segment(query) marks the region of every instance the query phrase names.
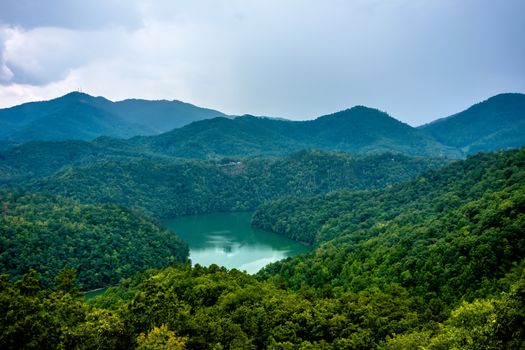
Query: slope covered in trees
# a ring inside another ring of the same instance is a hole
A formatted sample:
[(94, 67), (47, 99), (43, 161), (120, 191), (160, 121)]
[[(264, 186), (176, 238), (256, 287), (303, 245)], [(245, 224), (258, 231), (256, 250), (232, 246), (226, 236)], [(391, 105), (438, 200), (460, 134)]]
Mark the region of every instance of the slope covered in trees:
[(166, 101), (128, 100), (113, 102), (101, 97), (94, 97), (87, 94), (76, 92), (72, 92), (61, 97), (48, 101), (27, 103), (10, 108), (0, 109), (0, 140), (5, 140), (17, 144), (31, 141), (52, 140), (91, 140), (100, 136), (129, 137), (137, 135), (149, 135), (168, 131), (174, 128), (182, 126), (196, 120), (226, 116), (218, 111), (202, 108), (178, 101)]
[(318, 151), (302, 151), (284, 158), (268, 159), (223, 159), (219, 161), (174, 161), (140, 158), (133, 160), (123, 160), (99, 162), (87, 167), (69, 167), (50, 177), (36, 181), (29, 187), (33, 190), (48, 191), (89, 203), (118, 203), (129, 207), (140, 208), (155, 216), (164, 218), (192, 214), (231, 211), (250, 210), (267, 200), (287, 195), (312, 195), (345, 188), (359, 189), (383, 187), (415, 176), (421, 172), (441, 166), (445, 161), (410, 157), (388, 154), (355, 157), (347, 154)]
[(334, 114), (323, 116), (311, 121), (292, 121), (248, 116), (238, 117), (233, 119), (219, 118), (197, 122), (161, 135), (146, 137), (137, 137), (129, 140), (129, 144), (140, 145), (151, 152), (178, 157), (204, 158), (234, 156), (282, 155), (306, 148), (343, 151), (361, 154), (390, 152), (408, 155), (439, 157), (458, 157), (462, 154), (454, 149), (440, 144), (420, 130), (411, 127), (378, 110), (361, 106), (357, 106)]
[(100, 146), (96, 143), (70, 140), (71, 141), (48, 141), (50, 142), (36, 141), (27, 143), (0, 152), (0, 185), (11, 185), (23, 184), (31, 180), (46, 177), (68, 166), (78, 166), (83, 167), (95, 164), (95, 163), (108, 160), (126, 160), (138, 158), (149, 158), (136, 150), (121, 150), (113, 148)]
[(474, 349), (498, 349), (521, 350), (525, 340), (522, 326), (525, 319), (524, 303), (525, 280), (522, 272), (508, 278), (505, 284), (512, 287), (501, 288), (508, 293), (459, 305), (444, 322), (437, 324), (434, 306), (412, 297), (400, 286), (393, 284), (381, 291), (376, 289), (356, 293), (346, 292), (330, 297), (318, 297), (307, 288), (297, 292), (282, 289), (235, 270), (227, 271), (213, 265), (208, 268), (183, 266), (140, 274), (118, 287), (110, 289), (105, 295), (86, 304), (60, 287), (55, 290), (42, 290), (33, 275), (29, 274), (15, 284), (4, 278), (0, 278), (0, 346), (5, 349), (25, 348), (30, 349), (80, 348), (129, 349), (282, 349), (408, 349), (423, 346), (433, 350), (449, 348)]
[[(32, 271), (16, 282), (4, 277), (0, 278), (0, 347), (5, 348), (124, 348), (251, 349), (357, 349), (456, 348), (521, 349), (525, 343), (524, 279), (525, 251), (523, 232), (525, 225), (525, 149), (513, 151), (478, 155), (426, 173), (416, 179), (382, 189), (337, 192), (288, 202), (297, 208), (286, 208), (284, 200), (265, 205), (254, 219), (279, 220), (286, 215), (291, 226), (303, 226), (304, 212), (312, 218), (312, 227), (304, 226), (312, 233), (316, 249), (311, 253), (270, 265), (256, 276), (217, 267), (173, 266), (163, 270), (150, 270), (121, 280), (121, 285), (112, 288), (103, 296), (84, 303), (70, 287), (74, 270), (62, 270), (53, 289), (42, 289)], [(34, 234), (34, 226), (59, 228), (58, 232), (69, 232), (76, 227), (85, 225), (91, 230), (120, 227), (127, 232), (146, 231), (154, 225), (117, 206), (82, 205), (65, 199), (54, 199), (51, 206), (47, 196), (4, 192), (10, 208), (2, 223), (14, 216), (19, 232), (19, 237), (44, 237)], [(326, 154), (315, 152), (296, 154), (297, 159), (319, 156), (326, 161)], [(227, 163), (229, 173), (239, 171), (236, 162)], [(149, 239), (141, 243), (141, 249), (152, 243)], [(273, 207), (288, 211), (281, 216)], [(68, 240), (61, 236), (51, 241)]]
[(461, 149), (467, 154), (472, 154), (483, 151), (489, 151), (523, 146), (525, 137), (525, 94), (509, 93), (494, 96), (484, 101), (474, 105), (466, 110), (446, 118), (440, 119), (420, 127), (421, 130), (431, 135), (437, 140), (443, 144)]
[(478, 155), (384, 190), (365, 192), (334, 193), (314, 198), (307, 198), (290, 201), (282, 200), (267, 204), (254, 214), (253, 223), (259, 227), (270, 228), (296, 239), (314, 242), (319, 246), (314, 253), (299, 258), (270, 265), (261, 273), (262, 277), (298, 290), (304, 284), (328, 291), (340, 289), (358, 291), (376, 287), (381, 288), (393, 282), (407, 288), (412, 295), (420, 297), (436, 305), (456, 305), (462, 299), (470, 300), (500, 291), (499, 279), (525, 257), (525, 241), (523, 235), (525, 224), (525, 149)]
[(0, 272), (16, 277), (33, 269), (37, 271), (44, 286), (52, 286), (56, 284), (55, 278), (63, 268), (72, 268), (78, 271), (78, 287), (85, 289), (108, 286), (117, 283), (123, 278), (127, 277), (148, 267), (163, 267), (186, 261), (188, 256), (188, 247), (174, 234), (162, 228), (144, 216), (117, 205), (86, 205), (67, 199), (32, 193), (16, 192), (1, 190), (0, 198), (4, 211), (0, 219)]

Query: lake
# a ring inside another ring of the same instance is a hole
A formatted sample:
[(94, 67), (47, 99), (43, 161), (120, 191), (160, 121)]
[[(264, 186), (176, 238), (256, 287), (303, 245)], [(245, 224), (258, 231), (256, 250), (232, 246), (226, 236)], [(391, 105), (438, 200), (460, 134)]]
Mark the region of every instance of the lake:
[(269, 263), (310, 251), (311, 248), (282, 236), (250, 227), (251, 212), (237, 212), (235, 213), (223, 213), (199, 215), (181, 217), (164, 221), (163, 225), (178, 235), (189, 244), (190, 252), (190, 258), (193, 264), (197, 263), (203, 266), (208, 266), (214, 263), (220, 266), (224, 266), (229, 269), (234, 268), (253, 274)]

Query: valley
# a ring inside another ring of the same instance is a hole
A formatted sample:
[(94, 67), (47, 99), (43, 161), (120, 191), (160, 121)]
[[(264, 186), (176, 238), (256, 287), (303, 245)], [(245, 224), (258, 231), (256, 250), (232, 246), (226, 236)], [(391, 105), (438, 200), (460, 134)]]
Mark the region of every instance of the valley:
[[(186, 115), (202, 119), (170, 129), (161, 112), (171, 115), (179, 103), (130, 100), (116, 102), (75, 93), (53, 100), (0, 111), (0, 121), (12, 125), (26, 121), (22, 129), (0, 135), (5, 146), (0, 152), (0, 252), (1, 348), (136, 348), (148, 337), (159, 337), (187, 349), (363, 349), (458, 348), (519, 349), (524, 343), (525, 237), (525, 139), (521, 133), (525, 109), (522, 94), (501, 94), (452, 116), (415, 129), (376, 109), (359, 106), (304, 122), (251, 116), (231, 117), (200, 107), (184, 105)], [(129, 125), (108, 129), (86, 129), (81, 123), (97, 118), (113, 123), (121, 112), (136, 126), (150, 113), (156, 114), (155, 130), (129, 129)], [(39, 123), (51, 127), (60, 113), (78, 117), (74, 127), (98, 132), (75, 134), (68, 123), (51, 136)], [(105, 292), (83, 300), (80, 291), (104, 288)]]

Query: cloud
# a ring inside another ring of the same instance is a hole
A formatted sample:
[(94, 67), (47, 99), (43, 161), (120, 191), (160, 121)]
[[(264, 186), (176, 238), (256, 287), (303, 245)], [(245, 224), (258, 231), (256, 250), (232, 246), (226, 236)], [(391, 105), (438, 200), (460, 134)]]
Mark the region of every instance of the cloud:
[(16, 84), (23, 84), (40, 86), (65, 79), (71, 70), (90, 63), (96, 60), (104, 59), (114, 54), (114, 50), (118, 50), (119, 44), (125, 35), (122, 30), (116, 29), (109, 31), (76, 31), (68, 29), (51, 27), (44, 27), (25, 30), (18, 28), (8, 28), (0, 29), (0, 33), (4, 33), (1, 37), (5, 37), (0, 43), (2, 49), (2, 65), (7, 73), (0, 81), (3, 85)]
[(11, 31), (6, 28), (0, 28), (0, 85), (6, 83), (7, 83), (11, 80), (13, 76), (13, 72), (8, 68), (6, 64), (5, 51), (5, 43), (10, 36), (12, 35)]
[(417, 2), (405, 0), (328, 0), (251, 1), (233, 0), (218, 1), (142, 0), (48, 1), (4, 0), (0, 14), (0, 73), (0, 104), (6, 105), (24, 102), (31, 98), (45, 99), (82, 87), (86, 92), (114, 99), (133, 97), (179, 99), (234, 114), (250, 113), (297, 118), (310, 118), (361, 103), (383, 109), (403, 120), (416, 124), (452, 113), (493, 94), (505, 91), (525, 91), (525, 47), (522, 43), (525, 26), (520, 16), (525, 10), (525, 4), (520, 0), (500, 2), (469, 0), (462, 1), (446, 0)]
[(112, 25), (123, 26), (129, 28), (135, 28), (141, 25), (141, 18), (137, 1), (117, 0), (9, 0), (2, 0), (2, 9), (0, 13), (0, 23), (14, 27), (20, 27), (28, 29), (40, 27), (54, 27), (85, 30), (96, 29)]

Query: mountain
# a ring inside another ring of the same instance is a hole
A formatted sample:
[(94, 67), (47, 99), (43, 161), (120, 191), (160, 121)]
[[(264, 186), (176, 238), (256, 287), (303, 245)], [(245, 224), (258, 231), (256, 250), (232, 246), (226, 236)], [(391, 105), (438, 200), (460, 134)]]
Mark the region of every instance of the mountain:
[(507, 93), (494, 96), (463, 111), (449, 117), (440, 119), (419, 128), (443, 144), (460, 149), (467, 154), (472, 154), (477, 152), (519, 147), (525, 144), (525, 95), (517, 93)]
[(305, 133), (305, 137), (312, 137), (315, 147), (340, 150), (358, 153), (377, 153), (386, 151), (414, 155), (437, 156), (454, 156), (458, 153), (442, 145), (418, 130), (393, 118), (386, 113), (378, 110), (362, 106), (357, 106), (350, 109), (317, 118), (313, 121), (307, 121), (301, 126)]
[(320, 117), (312, 121), (293, 121), (251, 116), (244, 116), (231, 119), (217, 118), (196, 122), (160, 135), (145, 137), (137, 137), (129, 140), (129, 145), (140, 146), (152, 152), (176, 157), (191, 158), (204, 158), (228, 156), (284, 155), (301, 149), (310, 148), (351, 152), (359, 154), (391, 152), (417, 156), (450, 157), (459, 157), (461, 153), (450, 147), (444, 146), (423, 132), (401, 122), (378, 110), (360, 106), (336, 113)]
[(219, 112), (198, 107), (178, 101), (164, 101), (126, 100), (118, 102), (113, 102), (101, 97), (94, 97), (80, 92), (73, 92), (64, 96), (48, 101), (28, 103), (13, 107), (0, 110), (0, 145), (5, 147), (37, 140), (91, 140), (100, 136), (110, 136), (124, 138), (140, 135), (150, 135), (167, 131), (185, 125), (191, 121), (225, 115)]
[[(43, 162), (37, 162), (33, 168), (33, 181), (25, 184), (31, 191), (56, 193), (66, 197), (76, 199), (83, 203), (116, 203), (133, 208), (139, 208), (145, 212), (158, 218), (167, 218), (201, 213), (252, 210), (265, 201), (291, 195), (299, 196), (318, 194), (341, 189), (364, 189), (379, 188), (411, 178), (431, 169), (435, 169), (448, 162), (442, 159), (431, 159), (388, 154), (362, 156), (322, 151), (303, 151), (281, 158), (273, 158), (205, 160), (174, 160), (150, 158), (119, 158), (115, 155), (102, 154), (103, 160), (93, 163), (93, 153), (96, 149), (86, 149), (84, 159), (71, 166), (64, 166), (49, 177), (38, 177), (34, 174), (49, 174), (51, 167)], [(26, 162), (20, 162), (16, 173), (26, 174), (26, 170), (32, 167)], [(13, 181), (20, 180), (20, 176), (5, 179)], [(64, 155), (53, 160), (65, 160)]]
[(29, 103), (14, 107), (0, 110), (0, 118), (4, 127), (0, 135), (3, 139), (17, 143), (22, 143), (37, 140), (63, 140), (67, 139), (90, 140), (102, 135), (109, 135), (119, 137), (129, 137), (141, 133), (150, 132), (147, 128), (125, 121), (116, 114), (109, 111), (112, 102), (101, 97), (97, 98), (84, 94), (74, 92), (50, 101)]
[(158, 100), (154, 101), (139, 99), (129, 99), (116, 102), (112, 105), (114, 113), (129, 122), (137, 124), (145, 125), (155, 133), (160, 133), (184, 126), (192, 122), (204, 119), (209, 119), (217, 117), (226, 117), (226, 115), (220, 112), (215, 110), (198, 107), (191, 104), (175, 100), (171, 101), (165, 100)]

